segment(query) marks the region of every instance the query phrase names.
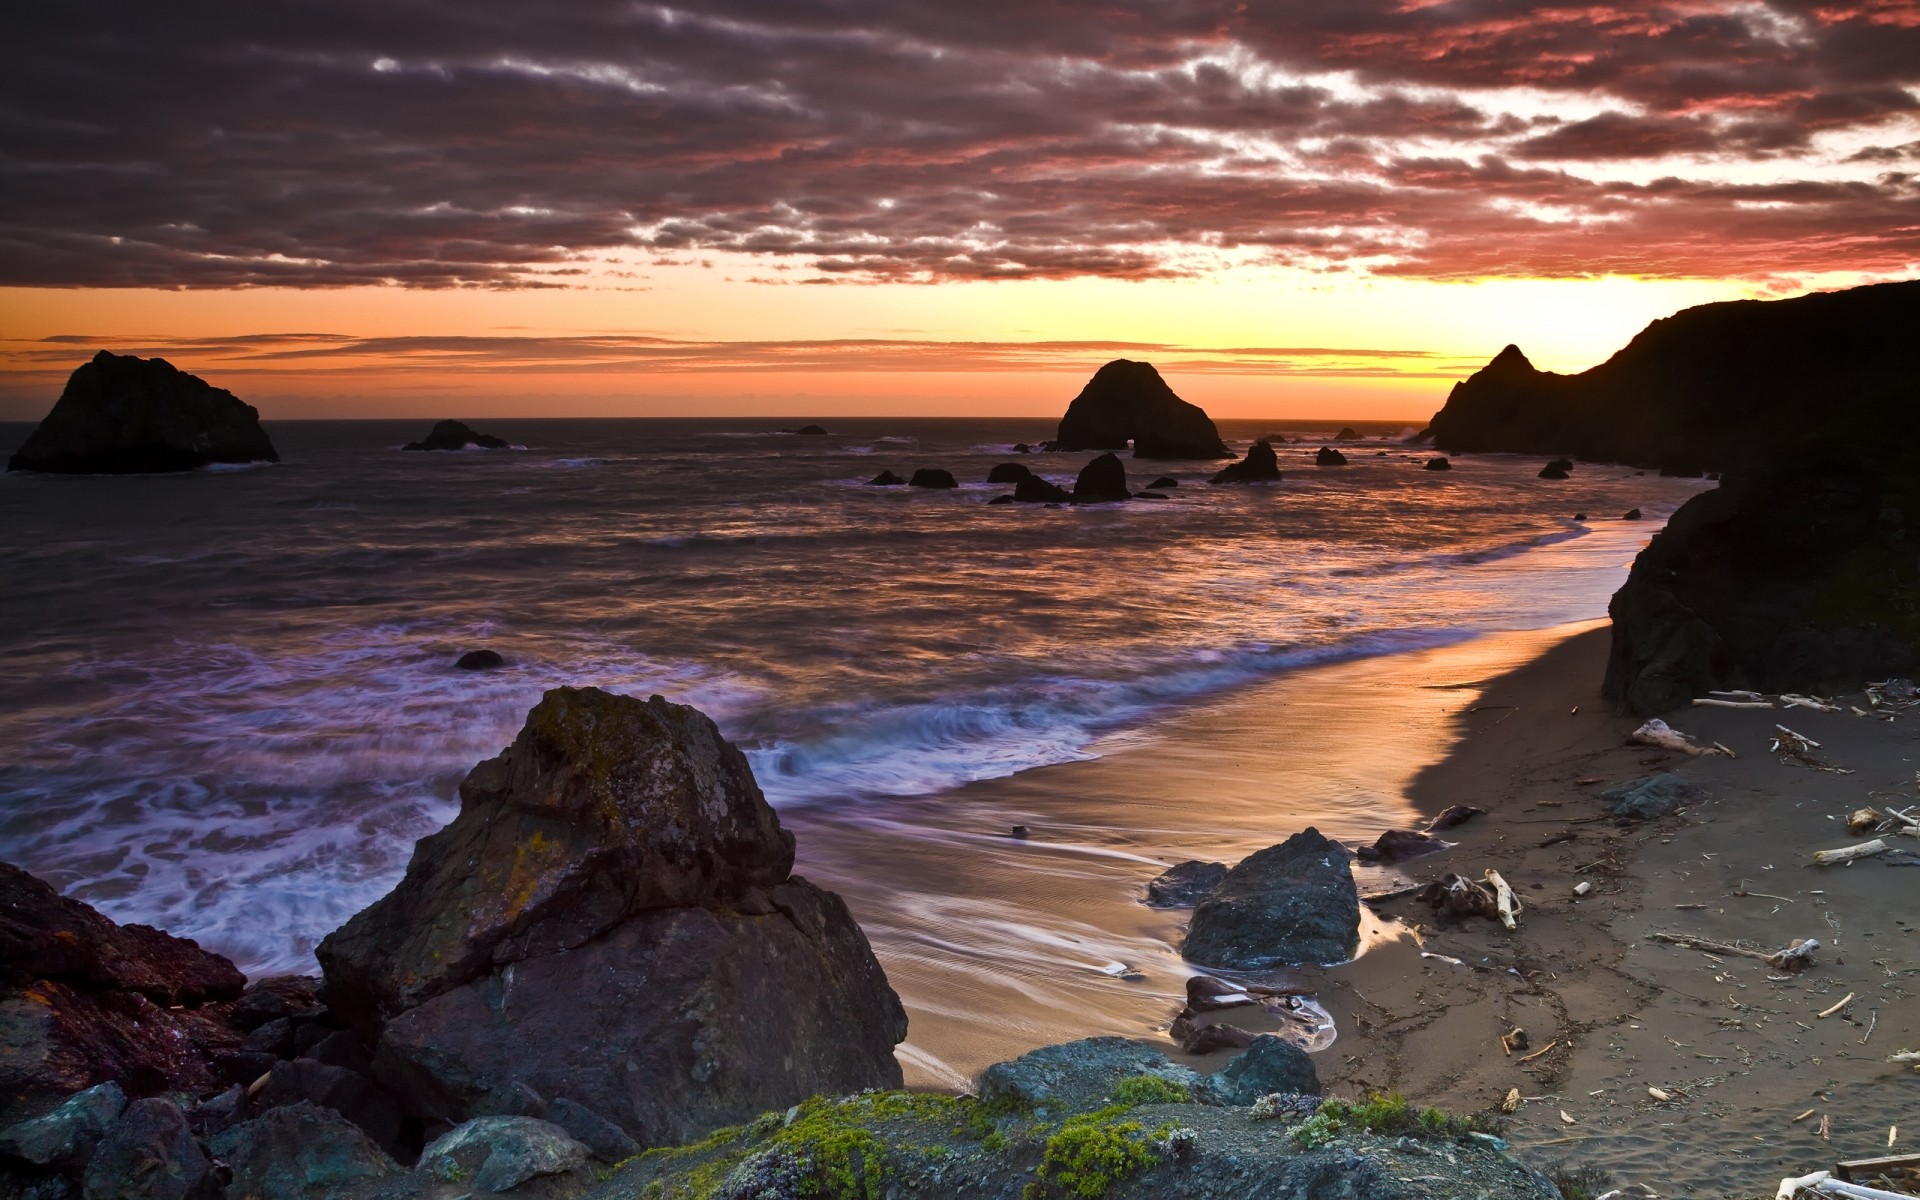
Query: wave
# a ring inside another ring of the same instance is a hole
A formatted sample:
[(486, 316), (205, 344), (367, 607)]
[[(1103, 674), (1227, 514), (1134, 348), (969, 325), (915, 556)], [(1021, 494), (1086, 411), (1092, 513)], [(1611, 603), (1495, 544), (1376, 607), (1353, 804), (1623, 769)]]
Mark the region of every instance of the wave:
[(1451, 566), (1472, 566), (1514, 557), (1534, 550), (1592, 535), (1590, 529), (1569, 519), (1563, 529), (1480, 550), (1435, 554), (1362, 566), (1337, 568), (1328, 573), (1335, 577), (1371, 577), (1427, 568), (1443, 568)]

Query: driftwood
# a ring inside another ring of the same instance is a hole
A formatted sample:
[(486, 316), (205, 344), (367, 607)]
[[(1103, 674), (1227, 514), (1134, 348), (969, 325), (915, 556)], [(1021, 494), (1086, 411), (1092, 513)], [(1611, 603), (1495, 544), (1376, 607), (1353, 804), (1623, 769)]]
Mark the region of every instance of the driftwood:
[(1737, 709), (1771, 709), (1775, 707), (1771, 702), (1763, 701), (1734, 700), (1714, 698), (1696, 698), (1691, 701), (1693, 706), (1704, 707), (1717, 707)]
[(1814, 864), (1823, 866), (1841, 864), (1886, 853), (1890, 848), (1883, 840), (1877, 839), (1847, 847), (1813, 852)]
[(1915, 1070), (1920, 1071), (1920, 1052), (1903, 1049), (1888, 1057), (1886, 1061), (1890, 1063), (1904, 1065), (1911, 1065)]
[(1484, 809), (1468, 805), (1451, 805), (1433, 818), (1425, 827), (1425, 832), (1434, 833), (1461, 825), (1474, 818), (1485, 813)]
[(1484, 916), (1497, 919), (1499, 914), (1497, 898), (1494, 890), (1486, 885), (1449, 872), (1440, 880), (1426, 885), (1421, 889), (1420, 898), (1433, 907), (1453, 916)]
[(1813, 751), (1821, 749), (1821, 743), (1777, 723), (1770, 747), (1783, 763), (1795, 763), (1819, 770), (1843, 774), (1852, 773), (1827, 762)]
[(1628, 736), (1629, 744), (1639, 744), (1694, 755), (1721, 755), (1735, 757), (1731, 750), (1716, 743), (1711, 746), (1700, 746), (1693, 741), (1690, 736), (1673, 729), (1658, 717), (1647, 721)]
[(1652, 930), (1646, 936), (1649, 940), (1714, 954), (1752, 958), (1762, 961), (1774, 969), (1794, 973), (1805, 969), (1813, 963), (1813, 953), (1821, 946), (1817, 939), (1798, 940), (1785, 949), (1774, 952), (1761, 951), (1713, 940)]
[(1489, 868), (1484, 871), (1486, 882), (1494, 888), (1496, 908), (1501, 923), (1509, 930), (1517, 929), (1517, 916), (1521, 908), (1518, 898), (1502, 876), (1495, 870)]
[(1820, 698), (1802, 695), (1786, 693), (1778, 697), (1785, 707), (1796, 707), (1831, 713), (1841, 711), (1838, 705)]
[(1832, 1016), (1846, 1008), (1857, 996), (1851, 992), (1839, 1001), (1818, 1013), (1815, 1019), (1822, 1019)]
[(1836, 1164), (1833, 1173), (1843, 1180), (1853, 1182), (1896, 1171), (1911, 1171), (1920, 1170), (1920, 1153), (1905, 1154), (1845, 1161)]
[(1819, 1171), (1803, 1176), (1783, 1179), (1776, 1193), (1775, 1200), (1791, 1200), (1803, 1196), (1843, 1198), (1847, 1200), (1912, 1200), (1911, 1196), (1853, 1183), (1834, 1178), (1826, 1171)]

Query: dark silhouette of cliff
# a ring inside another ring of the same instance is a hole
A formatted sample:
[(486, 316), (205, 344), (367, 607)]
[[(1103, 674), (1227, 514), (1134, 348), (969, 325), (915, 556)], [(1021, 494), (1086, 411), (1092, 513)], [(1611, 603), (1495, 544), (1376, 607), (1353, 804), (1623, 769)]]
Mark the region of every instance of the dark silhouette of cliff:
[(1803, 437), (1849, 437), (1886, 419), (1894, 408), (1906, 421), (1920, 415), (1920, 279), (1770, 301), (1736, 301), (1698, 306), (1654, 322), (1606, 362), (1576, 376), (1537, 371), (1517, 346), (1508, 346), (1484, 368), (1454, 388), (1428, 429), (1437, 447), (1450, 452), (1503, 451), (1626, 463), (1686, 474), (1718, 471)]

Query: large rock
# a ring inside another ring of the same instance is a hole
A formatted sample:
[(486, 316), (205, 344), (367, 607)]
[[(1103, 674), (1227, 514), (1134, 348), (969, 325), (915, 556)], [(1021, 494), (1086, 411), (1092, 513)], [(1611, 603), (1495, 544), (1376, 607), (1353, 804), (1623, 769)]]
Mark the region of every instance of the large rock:
[(400, 1166), (364, 1133), (334, 1111), (304, 1102), (271, 1110), (208, 1138), (208, 1149), (228, 1166), (232, 1177), (226, 1192), (228, 1200), (333, 1200), (344, 1193), (400, 1173)]
[(586, 1165), (588, 1149), (552, 1123), (528, 1117), (497, 1116), (480, 1118), (464, 1123), (427, 1145), (415, 1170), (442, 1181), (467, 1183), (476, 1190), (486, 1193), (505, 1192), (537, 1177), (568, 1173)]
[(1577, 376), (1538, 372), (1516, 346), (1508, 346), (1483, 369), (1455, 387), (1428, 429), (1441, 450), (1559, 454), (1568, 451), (1585, 461), (1622, 462), (1691, 474), (1734, 467), (1755, 453), (1791, 445), (1814, 433), (1854, 439), (1860, 426), (1892, 408), (1912, 422), (1920, 379), (1920, 281), (1905, 281), (1773, 301), (1730, 301), (1691, 308), (1651, 324), (1609, 360)]
[(422, 441), (407, 444), (401, 448), (409, 452), (438, 451), (456, 451), (469, 448), (486, 449), (509, 449), (512, 445), (504, 439), (479, 432), (457, 420), (443, 420), (436, 423)]
[(1058, 451), (1124, 450), (1131, 440), (1135, 458), (1200, 459), (1227, 457), (1229, 453), (1211, 419), (1198, 407), (1178, 398), (1151, 364), (1119, 359), (1102, 366), (1071, 404), (1059, 424), (1055, 447)]
[(37, 1166), (76, 1170), (84, 1166), (102, 1137), (115, 1125), (129, 1102), (119, 1084), (110, 1081), (73, 1094), (48, 1114), (16, 1124), (0, 1132), (0, 1157), (14, 1157)]
[(1752, 468), (1729, 474), (1719, 489), (1690, 498), (1642, 553), (1609, 606), (1614, 638), (1603, 692), (1630, 712), (1646, 716), (1676, 708), (1712, 689), (1749, 688), (1766, 692), (1852, 690), (1864, 681), (1920, 671), (1920, 478), (1915, 433), (1884, 432), (1851, 448), (1814, 444), (1782, 450)]
[(210, 1161), (190, 1131), (182, 1111), (171, 1101), (161, 1097), (134, 1101), (101, 1140), (88, 1160), (83, 1181), (83, 1200), (192, 1200), (209, 1195)]
[(476, 767), (461, 786), (462, 812), (446, 829), (420, 842), (401, 884), (320, 945), (328, 1002), (376, 1044), (373, 1073), (415, 1116), (454, 1121), (482, 1114), (520, 1111), (514, 1096), (524, 1089), (589, 1106), (647, 1145), (676, 1142), (812, 1095), (900, 1083), (892, 1048), (905, 1034), (905, 1013), (842, 901), (791, 874), (793, 843), (756, 785), (743, 755), (698, 711), (656, 698), (643, 702), (590, 688), (547, 692), (508, 751)]
[(1259, 851), (1240, 862), (1196, 909), (1182, 953), (1190, 961), (1222, 969), (1257, 970), (1285, 964), (1340, 962), (1352, 957), (1358, 945), (1359, 907), (1357, 889), (1350, 871), (1351, 856), (1345, 848), (1310, 827), (1281, 844)]
[(1218, 886), (1229, 870), (1224, 863), (1188, 859), (1168, 869), (1147, 883), (1145, 901), (1150, 906), (1164, 908), (1191, 908)]
[(1146, 1074), (1190, 1090), (1200, 1082), (1200, 1076), (1187, 1067), (1172, 1063), (1159, 1048), (1147, 1042), (1115, 1036), (1102, 1036), (1069, 1043), (1041, 1047), (1014, 1060), (989, 1066), (979, 1080), (977, 1091), (982, 1102), (1029, 1106), (1054, 1115), (1095, 1110), (1114, 1102), (1114, 1090), (1122, 1081)]
[(73, 372), (53, 409), (10, 459), (7, 469), (64, 473), (135, 473), (189, 470), (215, 463), (274, 462), (279, 456), (260, 424), (257, 409), (160, 359), (144, 359), (102, 351)]
[(1262, 439), (1253, 443), (1243, 460), (1228, 466), (1211, 478), (1210, 483), (1214, 484), (1276, 482), (1282, 479), (1277, 457), (1269, 441)]
[(1248, 1106), (1270, 1093), (1319, 1095), (1321, 1087), (1313, 1061), (1307, 1053), (1283, 1038), (1267, 1033), (1253, 1038), (1248, 1048), (1220, 1070), (1204, 1080), (1198, 1092), (1207, 1101), (1233, 1106)]
[(1078, 475), (1072, 494), (1072, 501), (1077, 504), (1103, 503), (1129, 500), (1131, 496), (1124, 466), (1116, 456), (1110, 453), (1101, 455), (1088, 462)]

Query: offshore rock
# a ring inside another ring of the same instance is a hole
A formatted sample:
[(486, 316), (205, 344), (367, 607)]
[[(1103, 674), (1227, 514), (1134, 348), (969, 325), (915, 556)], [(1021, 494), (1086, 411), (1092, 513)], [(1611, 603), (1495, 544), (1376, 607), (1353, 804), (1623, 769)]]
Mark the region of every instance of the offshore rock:
[(889, 470), (884, 470), (868, 482), (868, 486), (903, 486), (907, 483), (906, 479)]
[(434, 425), (425, 439), (405, 445), (401, 449), (408, 452), (435, 451), (456, 451), (469, 448), (488, 449), (510, 449), (512, 445), (503, 438), (478, 432), (458, 420), (442, 420)]
[(1015, 484), (1032, 475), (1032, 471), (1023, 464), (1015, 463), (1003, 463), (992, 467), (985, 482), (1002, 484), (1009, 483)]
[(102, 351), (73, 372), (52, 410), (9, 460), (8, 469), (60, 473), (133, 473), (183, 471), (218, 463), (277, 462), (279, 456), (259, 423), (258, 411), (230, 394), (158, 358), (144, 359)]
[(905, 1036), (905, 1012), (840, 898), (791, 875), (793, 846), (740, 754), (699, 711), (654, 697), (644, 702), (591, 688), (548, 691), (509, 750), (475, 768), (461, 786), (462, 812), (446, 829), (420, 842), (401, 885), (320, 944), (327, 1001), (375, 1044), (373, 1074), (416, 1117), (453, 1121), (520, 1108), (514, 1098), (522, 1089), (588, 1106), (648, 1145), (678, 1142), (816, 1094), (899, 1084), (892, 1047)]
[(1014, 501), (1025, 503), (1065, 503), (1072, 499), (1071, 494), (1065, 489), (1037, 475), (1031, 475), (1017, 484), (1013, 496)]
[(1516, 346), (1508, 346), (1482, 370), (1456, 386), (1429, 427), (1438, 449), (1554, 454), (1569, 452), (1583, 460), (1661, 467), (1689, 473), (1724, 470), (1760, 454), (1815, 437), (1860, 445), (1889, 419), (1911, 421), (1911, 397), (1920, 379), (1920, 281), (1904, 281), (1772, 301), (1733, 301), (1693, 307), (1651, 324), (1606, 362), (1576, 376), (1538, 372)]
[(1341, 441), (1351, 441), (1360, 440), (1362, 436), (1357, 430), (1350, 426), (1343, 426), (1336, 434), (1334, 440)]
[(1063, 451), (1124, 450), (1131, 440), (1134, 458), (1221, 458), (1230, 454), (1204, 410), (1179, 398), (1150, 363), (1118, 359), (1103, 365), (1069, 406), (1060, 423), (1054, 445), (1048, 448)]
[(1179, 481), (1172, 477), (1163, 475), (1156, 478), (1147, 485), (1147, 490), (1158, 491), (1179, 487)]
[(1072, 501), (1077, 504), (1104, 503), (1128, 500), (1131, 496), (1124, 466), (1116, 455), (1109, 453), (1093, 458), (1079, 473), (1072, 494)]
[(910, 486), (937, 489), (948, 489), (957, 488), (958, 484), (953, 475), (944, 469), (930, 468), (916, 469), (909, 481)]
[(1316, 466), (1323, 467), (1342, 466), (1347, 465), (1348, 460), (1342, 452), (1327, 446), (1322, 446), (1316, 453)]
[(304, 1102), (271, 1110), (210, 1137), (206, 1146), (233, 1174), (227, 1189), (228, 1200), (329, 1200), (401, 1172), (401, 1167), (364, 1133), (334, 1111)]
[(1359, 904), (1347, 850), (1310, 827), (1279, 844), (1253, 854), (1231, 869), (1218, 887), (1196, 908), (1182, 953), (1188, 960), (1218, 969), (1258, 970), (1285, 964), (1328, 963), (1350, 960), (1358, 946)]
[(1447, 471), (1452, 469), (1452, 464), (1446, 456), (1436, 456), (1428, 460), (1423, 469), (1430, 471)]
[(1253, 443), (1242, 461), (1230, 465), (1211, 478), (1210, 483), (1214, 484), (1276, 482), (1283, 479), (1276, 455), (1269, 441), (1262, 439)]
[(1570, 471), (1558, 461), (1547, 463), (1537, 474), (1538, 478), (1553, 480), (1564, 480), (1570, 478)]

